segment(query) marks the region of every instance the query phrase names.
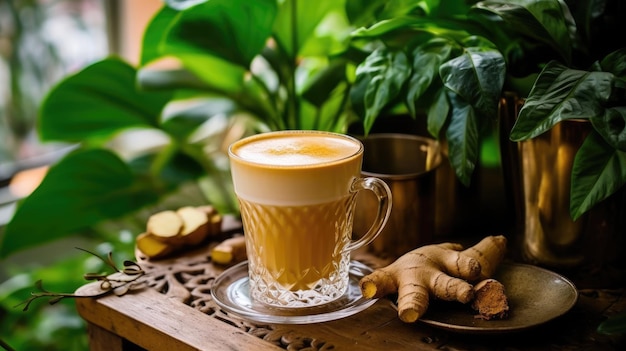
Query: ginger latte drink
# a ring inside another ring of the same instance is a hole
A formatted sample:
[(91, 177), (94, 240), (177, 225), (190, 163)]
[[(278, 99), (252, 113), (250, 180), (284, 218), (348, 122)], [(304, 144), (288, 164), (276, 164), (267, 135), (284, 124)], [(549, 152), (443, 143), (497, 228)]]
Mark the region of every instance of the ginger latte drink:
[[(367, 244), (380, 232), (388, 216), (390, 193), (385, 183), (374, 178), (360, 178), (363, 149), (361, 142), (346, 135), (317, 131), (284, 131), (259, 134), (236, 142), (229, 149), (232, 176), (241, 211), (249, 263), (250, 293), (253, 300), (280, 307), (307, 307), (321, 304), (335, 300), (344, 294), (348, 284), (350, 251)], [(352, 241), (352, 224), (356, 193), (365, 189), (373, 191), (380, 200), (380, 211), (368, 233), (357, 241)]]

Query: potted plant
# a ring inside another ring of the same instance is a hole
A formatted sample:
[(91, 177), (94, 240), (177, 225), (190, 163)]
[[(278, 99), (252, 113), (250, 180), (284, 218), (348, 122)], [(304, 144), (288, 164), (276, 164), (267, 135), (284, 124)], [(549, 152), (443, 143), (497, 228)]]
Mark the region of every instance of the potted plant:
[[(622, 262), (626, 222), (623, 215), (626, 208), (626, 150), (624, 127), (626, 123), (626, 69), (626, 41), (622, 38), (606, 40), (610, 34), (624, 30), (624, 4), (616, 1), (589, 2), (603, 7), (586, 6), (576, 2), (568, 2), (572, 21), (577, 29), (571, 37), (571, 55), (549, 58), (542, 66), (531, 90), (525, 98), (509, 136), (516, 143), (517, 167), (523, 187), (516, 187), (521, 201), (525, 204), (519, 227), (521, 255), (528, 261), (566, 271), (580, 286), (622, 286), (625, 280), (626, 267)], [(524, 162), (525, 159), (534, 159), (534, 163)]]
[(480, 141), (495, 125), (499, 103), (504, 91), (513, 90), (526, 100), (510, 137), (515, 142), (535, 137), (563, 120), (577, 118), (590, 119), (595, 130), (578, 155), (573, 174), (570, 209), (571, 217), (575, 219), (621, 188), (626, 181), (624, 155), (624, 71), (626, 44), (623, 39), (606, 39), (624, 27), (623, 6), (615, 1), (589, 1), (582, 4), (572, 1), (517, 1), (482, 1), (469, 4), (463, 1), (442, 3), (416, 2), (396, 8), (403, 15), (382, 19), (370, 27), (355, 32), (356, 38), (379, 38), (381, 43), (358, 68), (353, 97), (363, 109), (366, 129), (382, 111), (402, 105), (415, 117), (419, 108), (426, 113), (428, 130), (434, 137), (445, 139), (449, 147), (450, 161), (459, 179), (467, 186), (478, 159)]
[(601, 16), (594, 18), (589, 8), (585, 13), (572, 2), (573, 12), (579, 28), (574, 39), (580, 40), (579, 45), (573, 44), (571, 56), (552, 59), (543, 66), (519, 113), (518, 119), (511, 132), (511, 140), (516, 141), (528, 140), (540, 135), (564, 120), (581, 119), (590, 121), (593, 128), (578, 151), (573, 165), (570, 202), (570, 214), (574, 220), (622, 188), (626, 182), (626, 81), (626, 41), (618, 39), (607, 41), (608, 34), (624, 27), (624, 6), (616, 2), (608, 1)]
[(498, 103), (505, 80), (507, 69), (504, 55), (484, 34), (488, 30), (472, 17), (472, 5), (463, 1), (439, 2), (433, 1), (397, 2), (390, 4), (380, 1), (369, 9), (378, 16), (377, 21), (370, 26), (361, 28), (353, 33), (355, 40), (365, 40), (379, 45), (371, 45), (371, 53), (357, 68), (355, 84), (352, 90), (353, 108), (360, 112), (367, 133), (381, 114), (393, 116), (398, 111), (407, 112), (414, 118), (424, 115), (426, 128), (430, 135), (447, 143), (449, 160), (458, 178), (464, 185), (469, 186), (472, 174), (478, 162), (480, 143), (483, 137), (493, 129), (493, 123), (496, 119)]

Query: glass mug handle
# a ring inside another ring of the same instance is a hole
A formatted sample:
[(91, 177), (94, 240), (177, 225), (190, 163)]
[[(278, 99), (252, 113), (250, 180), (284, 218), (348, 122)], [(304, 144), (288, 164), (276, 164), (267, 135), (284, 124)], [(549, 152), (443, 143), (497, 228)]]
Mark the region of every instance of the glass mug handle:
[(357, 240), (351, 241), (344, 250), (344, 252), (353, 251), (369, 244), (381, 233), (389, 217), (391, 212), (392, 196), (391, 191), (387, 184), (381, 179), (373, 177), (367, 177), (363, 178), (356, 178), (353, 182), (350, 189), (350, 193), (356, 193), (363, 190), (368, 190), (373, 192), (377, 198), (378, 202), (378, 206), (375, 219), (366, 234)]

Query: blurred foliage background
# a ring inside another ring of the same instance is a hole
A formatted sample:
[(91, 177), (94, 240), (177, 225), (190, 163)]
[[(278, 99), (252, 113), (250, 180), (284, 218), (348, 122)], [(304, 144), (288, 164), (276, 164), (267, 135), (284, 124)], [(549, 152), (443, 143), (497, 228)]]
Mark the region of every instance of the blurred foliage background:
[[(11, 180), (22, 171), (43, 166), (62, 155), (71, 146), (40, 143), (37, 137), (35, 121), (40, 103), (51, 86), (68, 74), (106, 56), (113, 51), (110, 16), (116, 8), (117, 1), (99, 0), (0, 0), (0, 240), (5, 226), (14, 208), (14, 201), (25, 195), (22, 188), (12, 186)], [(23, 312), (20, 303), (28, 298), (37, 280), (42, 279), (47, 290), (58, 292), (71, 292), (84, 283), (83, 274), (90, 271), (103, 271), (100, 260), (72, 247), (81, 247), (103, 254), (113, 251), (115, 260), (132, 258), (131, 222), (125, 224), (123, 231), (111, 223), (63, 241), (22, 252), (0, 261), (0, 349), (13, 350), (88, 350), (85, 324), (76, 313), (72, 299), (50, 306), (43, 300), (35, 302), (27, 312)]]

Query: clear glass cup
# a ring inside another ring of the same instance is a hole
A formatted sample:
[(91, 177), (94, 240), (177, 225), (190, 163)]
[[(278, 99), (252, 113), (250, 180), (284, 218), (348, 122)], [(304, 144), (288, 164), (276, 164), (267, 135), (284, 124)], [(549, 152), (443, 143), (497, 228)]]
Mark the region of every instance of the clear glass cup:
[[(228, 148), (234, 187), (240, 206), (248, 257), (250, 296), (254, 301), (277, 307), (298, 308), (317, 306), (340, 298), (347, 290), (349, 277), (350, 252), (371, 243), (384, 228), (391, 211), (391, 191), (385, 182), (376, 177), (361, 177), (363, 146), (360, 141), (347, 135), (318, 131), (293, 130), (258, 134), (235, 142)], [(372, 191), (378, 200), (378, 208), (368, 231), (355, 240), (351, 237), (357, 193), (363, 190)]]

